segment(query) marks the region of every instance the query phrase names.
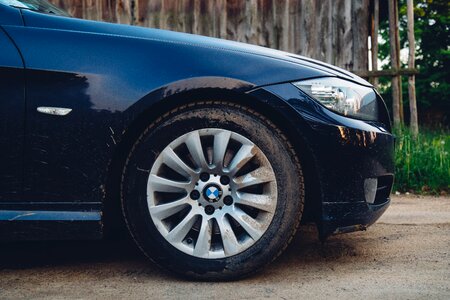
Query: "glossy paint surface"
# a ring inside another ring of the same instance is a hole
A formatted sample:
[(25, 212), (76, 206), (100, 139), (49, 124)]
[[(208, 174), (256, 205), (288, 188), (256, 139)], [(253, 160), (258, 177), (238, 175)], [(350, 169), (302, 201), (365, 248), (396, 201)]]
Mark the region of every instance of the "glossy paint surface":
[[(319, 185), (310, 185), (314, 191), (310, 196), (320, 199), (320, 205), (315, 207), (320, 218), (319, 229), (321, 237), (326, 237), (342, 227), (351, 227), (356, 224), (363, 226), (352, 228), (356, 230), (362, 230), (376, 221), (389, 205), (389, 196), (392, 185), (394, 166), (394, 139), (390, 132), (390, 122), (383, 102), (379, 99), (380, 110), (384, 112), (381, 117), (382, 122), (368, 122), (344, 117), (328, 110), (316, 102), (311, 100), (307, 94), (299, 90), (290, 83), (285, 83), (266, 87), (253, 92), (256, 97), (268, 99), (272, 95), (283, 99), (300, 114), (301, 118), (286, 117), (291, 120), (297, 136), (307, 145), (303, 152), (303, 160), (310, 168), (307, 176), (314, 176)], [(379, 182), (377, 192), (380, 196), (377, 203), (371, 205), (367, 203), (365, 198), (364, 181), (368, 178), (378, 178)]]
[(0, 202), (13, 201), (20, 201), (22, 197), (23, 161), (23, 153), (25, 117), (24, 115), (25, 107), (24, 73), (22, 61), (18, 51), (7, 35), (0, 28), (0, 43), (1, 47), (0, 64), (0, 168)]
[[(102, 198), (102, 182), (115, 147), (127, 125), (123, 124), (124, 114), (138, 115), (143, 110), (147, 109), (155, 102), (163, 99), (168, 95), (197, 88), (214, 87), (243, 90), (275, 82), (307, 77), (332, 75), (328, 72), (310, 67), (299, 68), (298, 64), (280, 59), (238, 51), (234, 43), (226, 50), (223, 45), (216, 45), (217, 40), (176, 33), (93, 22), (23, 11), (25, 26), (4, 26), (21, 51), (26, 64), (27, 90), (27, 144), (25, 148), (25, 175), (24, 190), (26, 198), (34, 202), (97, 202)], [(64, 118), (40, 114), (35, 110), (40, 106), (72, 108), (72, 112)], [(158, 97), (150, 99), (154, 91), (160, 91)], [(148, 102), (135, 109), (141, 101)]]
[[(366, 81), (343, 70), (321, 63), (279, 51), (222, 40), (166, 31), (88, 21), (8, 8), (0, 5), (0, 52), (0, 75), (1, 153), (0, 211), (36, 210), (51, 219), (66, 222), (67, 211), (83, 212), (88, 211), (101, 212), (101, 205), (105, 198), (105, 186), (111, 171), (111, 164), (138, 120), (143, 121), (149, 115), (156, 117), (164, 113), (164, 108), (175, 106), (168, 102), (191, 97), (223, 97), (223, 100), (246, 101), (253, 107), (262, 106), (291, 132), (294, 140), (302, 140), (311, 155), (311, 166), (320, 182), (317, 201), (322, 203), (364, 201), (361, 182), (365, 177), (392, 174), (393, 137), (389, 134), (390, 126), (385, 107), (381, 109), (385, 114), (379, 121), (370, 123), (341, 116), (326, 110), (289, 83), (298, 80), (328, 76), (335, 76), (368, 86)], [(37, 107), (65, 107), (73, 111), (63, 117), (39, 113)], [(93, 222), (97, 235), (101, 235), (101, 222)]]
[(22, 16), (20, 10), (7, 6), (1, 5), (0, 3), (0, 20), (1, 24), (0, 25), (16, 25), (21, 26), (23, 25), (23, 21)]

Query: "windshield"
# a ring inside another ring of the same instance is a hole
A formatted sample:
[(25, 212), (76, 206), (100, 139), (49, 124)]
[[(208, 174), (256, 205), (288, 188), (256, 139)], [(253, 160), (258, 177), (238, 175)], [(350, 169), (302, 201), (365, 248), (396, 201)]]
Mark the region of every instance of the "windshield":
[(0, 4), (2, 4), (22, 9), (26, 9), (39, 12), (64, 16), (70, 16), (68, 13), (44, 0), (0, 0)]

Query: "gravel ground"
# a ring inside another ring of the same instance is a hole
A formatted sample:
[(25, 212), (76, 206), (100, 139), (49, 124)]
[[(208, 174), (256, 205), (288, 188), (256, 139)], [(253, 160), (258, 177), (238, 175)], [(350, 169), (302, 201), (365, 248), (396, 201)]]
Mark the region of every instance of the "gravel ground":
[(373, 299), (450, 299), (450, 198), (410, 197), (394, 197), (392, 205), (381, 219), (367, 231), (331, 237), (323, 246), (317, 239), (315, 229), (305, 225), (286, 252), (263, 272), (248, 279), (236, 282), (220, 283), (186, 282), (167, 274), (148, 263), (130, 242), (92, 242), (12, 243), (0, 244), (0, 299), (79, 299), (105, 298), (114, 299), (141, 299), (145, 298), (204, 299), (216, 298), (229, 299), (246, 299), (263, 298), (286, 299), (360, 298)]

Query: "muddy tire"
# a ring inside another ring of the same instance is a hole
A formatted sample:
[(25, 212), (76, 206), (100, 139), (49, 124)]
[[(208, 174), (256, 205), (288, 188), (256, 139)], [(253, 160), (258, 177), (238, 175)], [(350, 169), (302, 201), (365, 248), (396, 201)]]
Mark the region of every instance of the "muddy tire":
[(239, 105), (222, 102), (211, 101), (186, 105), (169, 112), (148, 126), (136, 142), (130, 152), (123, 171), (121, 190), (122, 207), (125, 219), (131, 233), (137, 244), (146, 255), (160, 267), (192, 279), (209, 280), (229, 280), (241, 278), (256, 272), (279, 256), (289, 243), (296, 232), (303, 211), (304, 195), (303, 177), (299, 160), (286, 137), (273, 123), (255, 111)]

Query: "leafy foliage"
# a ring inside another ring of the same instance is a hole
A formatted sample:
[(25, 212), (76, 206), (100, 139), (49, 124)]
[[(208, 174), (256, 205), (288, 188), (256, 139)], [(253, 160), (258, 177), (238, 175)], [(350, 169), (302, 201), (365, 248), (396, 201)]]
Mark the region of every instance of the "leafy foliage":
[[(414, 0), (416, 50), (416, 68), (419, 70), (420, 74), (416, 76), (416, 90), (419, 112), (432, 109), (433, 107), (433, 111), (443, 111), (444, 116), (450, 112), (450, 15), (450, 2), (447, 0)], [(387, 20), (380, 23), (380, 34), (383, 40), (379, 46), (379, 57), (382, 61), (389, 60), (389, 25)], [(400, 38), (401, 49), (408, 47), (407, 34), (406, 0), (400, 0), (399, 14)], [(386, 77), (380, 79), (381, 87), (381, 92), (388, 103), (392, 103), (390, 84), (389, 86), (390, 78)], [(408, 96), (407, 81), (404, 77), (402, 81), (404, 107), (407, 108)], [(390, 68), (389, 63), (383, 66), (384, 70)], [(401, 66), (406, 68), (406, 62)], [(406, 116), (409, 110), (405, 109)], [(446, 119), (447, 125), (450, 120)]]

